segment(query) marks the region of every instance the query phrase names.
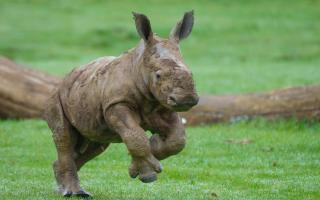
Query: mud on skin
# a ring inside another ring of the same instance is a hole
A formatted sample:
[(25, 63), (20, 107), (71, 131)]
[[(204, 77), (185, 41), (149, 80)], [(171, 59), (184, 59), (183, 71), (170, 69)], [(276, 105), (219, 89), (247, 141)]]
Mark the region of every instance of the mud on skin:
[[(117, 57), (108, 56), (96, 59), (88, 64), (75, 69), (67, 75), (57, 89), (52, 93), (45, 110), (44, 116), (53, 134), (53, 138), (57, 151), (58, 158), (53, 165), (54, 174), (61, 194), (67, 197), (74, 196), (89, 197), (92, 195), (80, 187), (78, 172), (84, 164), (106, 150), (111, 143), (124, 142), (133, 160), (129, 168), (129, 175), (133, 178), (138, 177), (141, 181), (146, 183), (155, 181), (158, 173), (162, 172), (162, 167), (159, 161), (180, 152), (185, 147), (185, 131), (177, 111), (186, 111), (197, 104), (199, 98), (196, 92), (192, 74), (183, 60), (179, 48), (179, 42), (190, 34), (194, 21), (193, 11), (185, 13), (183, 17), (172, 30), (168, 39), (161, 38), (152, 32), (149, 19), (143, 14), (133, 13), (136, 28), (141, 40), (136, 47)], [(148, 129), (153, 135), (149, 139), (145, 133)]]

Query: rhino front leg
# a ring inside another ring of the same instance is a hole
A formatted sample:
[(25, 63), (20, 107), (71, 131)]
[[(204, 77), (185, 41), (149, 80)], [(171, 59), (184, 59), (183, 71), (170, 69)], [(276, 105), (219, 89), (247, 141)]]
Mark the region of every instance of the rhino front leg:
[[(185, 147), (186, 141), (185, 130), (180, 118), (178, 114), (176, 113), (172, 113), (170, 117), (166, 116), (166, 117), (171, 120), (168, 120), (164, 127), (160, 127), (160, 130), (158, 134), (154, 134), (150, 139), (151, 148), (153, 154), (157, 159), (162, 160), (172, 155), (178, 154)], [(165, 120), (162, 118), (157, 121)]]
[(108, 124), (113, 130), (119, 134), (123, 141), (126, 145), (128, 150), (132, 157), (132, 163), (129, 169), (129, 173), (132, 178), (139, 176), (139, 178), (142, 182), (146, 183), (155, 181), (157, 178), (157, 173), (160, 173), (162, 170), (160, 163), (152, 154), (148, 138), (143, 129), (139, 125), (139, 116), (130, 109), (124, 105), (115, 105), (107, 110), (105, 113), (105, 118)]

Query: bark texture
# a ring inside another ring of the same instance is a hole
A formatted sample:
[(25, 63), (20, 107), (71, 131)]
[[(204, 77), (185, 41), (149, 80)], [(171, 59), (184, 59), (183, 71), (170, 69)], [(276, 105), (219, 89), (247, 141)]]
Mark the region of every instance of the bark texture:
[[(296, 87), (276, 90), (268, 92), (253, 94), (216, 96), (212, 95), (208, 96), (201, 96), (199, 104), (186, 113), (180, 113), (182, 117), (186, 119), (186, 125), (210, 124), (220, 122), (231, 122), (243, 119), (249, 119), (257, 117), (262, 117), (270, 119), (285, 118), (294, 117), (298, 119), (309, 120), (320, 120), (320, 85), (312, 85), (314, 86)], [(5, 58), (0, 58), (0, 118), (41, 118), (44, 104), (49, 96), (51, 90), (57, 86), (61, 80), (60, 78), (19, 65)]]
[(198, 105), (188, 112), (180, 114), (187, 120), (187, 124), (189, 125), (210, 124), (220, 122), (232, 122), (244, 119), (250, 119), (258, 117), (263, 117), (268, 119), (289, 118), (296, 118), (302, 120), (320, 120), (320, 85), (312, 85), (314, 86), (296, 87), (276, 90), (264, 93), (237, 95), (213, 96), (201, 96)]
[(44, 104), (48, 97), (51, 90), (56, 87), (61, 80), (59, 78), (34, 70), (25, 67), (21, 65), (15, 63), (5, 58), (0, 58), (0, 118), (38, 118), (42, 115), (42, 111), (44, 108)]

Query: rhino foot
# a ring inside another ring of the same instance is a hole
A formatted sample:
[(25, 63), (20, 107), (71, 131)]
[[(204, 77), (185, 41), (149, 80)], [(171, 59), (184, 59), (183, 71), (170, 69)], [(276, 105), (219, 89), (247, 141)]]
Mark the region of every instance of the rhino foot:
[(131, 165), (129, 169), (129, 176), (130, 174), (131, 178), (135, 178), (139, 175), (139, 179), (144, 183), (149, 183), (157, 180), (157, 173), (159, 173), (162, 171), (162, 167), (158, 160), (157, 160), (153, 157), (148, 158), (150, 159), (138, 159), (134, 158)]
[(89, 198), (93, 196), (89, 193), (83, 190), (81, 190), (73, 194), (75, 195), (75, 196), (83, 198)]
[(153, 172), (145, 174), (141, 174), (140, 173), (139, 178), (143, 183), (149, 183), (153, 182), (157, 180), (157, 173)]
[(67, 197), (67, 198), (75, 196), (75, 197), (84, 198), (90, 198), (93, 196), (90, 193), (83, 190), (80, 190), (76, 192), (73, 192), (69, 190), (64, 190), (66, 191), (61, 192), (63, 197)]
[(67, 190), (65, 190), (62, 194), (63, 197), (71, 197), (72, 196), (72, 192)]

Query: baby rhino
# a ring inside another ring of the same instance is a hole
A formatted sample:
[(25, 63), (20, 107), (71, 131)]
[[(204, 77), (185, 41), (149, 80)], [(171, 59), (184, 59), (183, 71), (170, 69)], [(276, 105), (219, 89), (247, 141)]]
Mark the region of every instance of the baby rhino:
[[(117, 57), (102, 57), (84, 66), (75, 69), (67, 75), (48, 101), (44, 116), (53, 134), (53, 139), (56, 146), (58, 158), (53, 165), (54, 174), (61, 193), (67, 197), (73, 196), (90, 197), (90, 194), (80, 187), (77, 171), (87, 162), (103, 152), (112, 143), (124, 142), (132, 158), (132, 162), (128, 172), (133, 179), (138, 176), (141, 181), (146, 183), (155, 181), (162, 168), (159, 161), (180, 152), (185, 146), (185, 133), (183, 125), (177, 111), (186, 111), (197, 104), (199, 98), (196, 92), (192, 75), (183, 60), (178, 46), (179, 42), (190, 34), (194, 22), (193, 11), (184, 14), (183, 19), (173, 28), (168, 39), (162, 39), (152, 32), (151, 26), (148, 18), (144, 14), (133, 13), (138, 34), (142, 39), (136, 47)], [(146, 134), (147, 129), (154, 135), (149, 139)]]

